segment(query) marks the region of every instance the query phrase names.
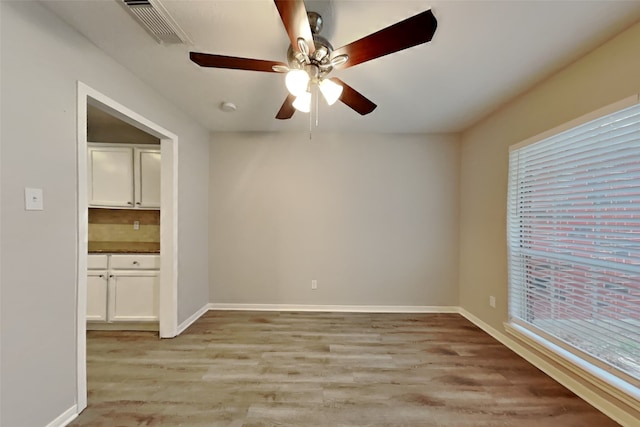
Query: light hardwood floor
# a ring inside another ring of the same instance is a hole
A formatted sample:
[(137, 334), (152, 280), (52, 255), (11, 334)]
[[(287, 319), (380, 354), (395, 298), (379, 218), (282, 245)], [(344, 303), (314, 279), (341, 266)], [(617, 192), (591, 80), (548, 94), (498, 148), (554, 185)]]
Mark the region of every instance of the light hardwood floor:
[(70, 426), (245, 426), (387, 426), (514, 427), (606, 427), (618, 425), (532, 366), (458, 314), (397, 314), (248, 312), (214, 311), (206, 314), (179, 337), (160, 341), (155, 333), (91, 331), (88, 335), (88, 370), (89, 406)]

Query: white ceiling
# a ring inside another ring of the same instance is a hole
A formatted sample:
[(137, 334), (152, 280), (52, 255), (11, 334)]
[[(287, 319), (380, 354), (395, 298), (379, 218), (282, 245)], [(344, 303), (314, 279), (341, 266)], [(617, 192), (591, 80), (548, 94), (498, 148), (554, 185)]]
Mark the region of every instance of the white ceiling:
[[(401, 1), (327, 0), (306, 2), (308, 9), (323, 14), (325, 25), (321, 33), (337, 48), (399, 21), (431, 8), (438, 21), (438, 27), (432, 42), (333, 73), (379, 106), (374, 112), (363, 117), (340, 103), (330, 107), (320, 103), (318, 130), (426, 133), (456, 132), (464, 129), (545, 77), (567, 65), (640, 19), (640, 1), (490, 1)], [(155, 42), (117, 0), (45, 0), (45, 5), (115, 59), (203, 125), (214, 131), (300, 131), (309, 129), (309, 115), (297, 112), (291, 120), (279, 121), (274, 118), (287, 94), (282, 74), (222, 69), (200, 68), (189, 60), (188, 51), (195, 51), (286, 62), (286, 51), (289, 42), (272, 0), (161, 0), (163, 4), (193, 42), (193, 46), (179, 45), (164, 46)], [(224, 100), (236, 103), (237, 112), (223, 113), (218, 107)]]

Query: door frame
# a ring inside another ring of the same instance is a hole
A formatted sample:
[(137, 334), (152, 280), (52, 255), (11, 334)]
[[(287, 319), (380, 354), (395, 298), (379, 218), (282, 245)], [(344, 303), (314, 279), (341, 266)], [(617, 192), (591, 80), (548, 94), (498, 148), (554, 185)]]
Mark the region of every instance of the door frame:
[(87, 164), (87, 104), (93, 105), (127, 123), (160, 139), (161, 143), (161, 185), (160, 266), (159, 311), (159, 334), (161, 338), (172, 338), (178, 334), (177, 274), (178, 266), (177, 246), (178, 238), (178, 136), (82, 82), (77, 81), (77, 221), (78, 225), (77, 244), (77, 283), (76, 298), (77, 316), (76, 334), (77, 342), (77, 412), (80, 413), (87, 405), (86, 344), (86, 320), (88, 229)]

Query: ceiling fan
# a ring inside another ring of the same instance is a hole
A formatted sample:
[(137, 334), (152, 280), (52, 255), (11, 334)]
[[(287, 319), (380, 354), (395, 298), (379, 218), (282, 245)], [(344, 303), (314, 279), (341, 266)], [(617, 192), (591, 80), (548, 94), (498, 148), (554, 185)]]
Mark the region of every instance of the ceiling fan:
[(307, 13), (303, 0), (274, 0), (284, 26), (291, 42), (287, 56), (288, 64), (280, 62), (194, 52), (190, 52), (190, 60), (203, 67), (208, 67), (282, 73), (286, 73), (285, 81), (289, 94), (277, 114), (276, 119), (291, 119), (296, 109), (309, 113), (311, 106), (312, 90), (319, 89), (329, 106), (339, 100), (361, 115), (369, 114), (377, 107), (374, 103), (339, 79), (327, 77), (332, 70), (346, 68), (430, 41), (435, 33), (437, 22), (430, 9), (334, 50), (329, 41), (319, 35), (322, 25), (322, 17), (314, 12)]

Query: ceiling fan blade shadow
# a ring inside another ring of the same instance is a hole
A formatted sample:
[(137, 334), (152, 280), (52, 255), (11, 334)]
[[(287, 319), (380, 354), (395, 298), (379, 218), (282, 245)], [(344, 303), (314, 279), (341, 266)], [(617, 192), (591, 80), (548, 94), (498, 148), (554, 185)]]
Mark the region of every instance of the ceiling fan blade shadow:
[(407, 19), (399, 22), (335, 50), (332, 55), (332, 57), (345, 54), (349, 56), (349, 60), (345, 63), (336, 67), (340, 69), (346, 68), (421, 44), (428, 42), (432, 39), (437, 27), (437, 21), (430, 9)]
[(342, 93), (339, 99), (346, 105), (363, 116), (370, 113), (378, 106), (374, 103), (338, 78), (331, 78), (330, 80), (337, 84), (341, 85), (343, 89)]
[(283, 120), (290, 119), (295, 112), (295, 107), (292, 105), (296, 97), (289, 93), (277, 114), (275, 119)]
[(255, 59), (218, 55), (194, 52), (190, 52), (190, 59), (195, 63), (203, 67), (234, 69), (267, 72), (278, 72), (273, 70), (274, 65), (285, 66), (287, 65), (281, 62)]
[(303, 37), (309, 49), (309, 55), (315, 51), (315, 46), (307, 15), (307, 12), (303, 0), (274, 0), (284, 26), (286, 30), (293, 48), (295, 52), (299, 52), (298, 39)]

